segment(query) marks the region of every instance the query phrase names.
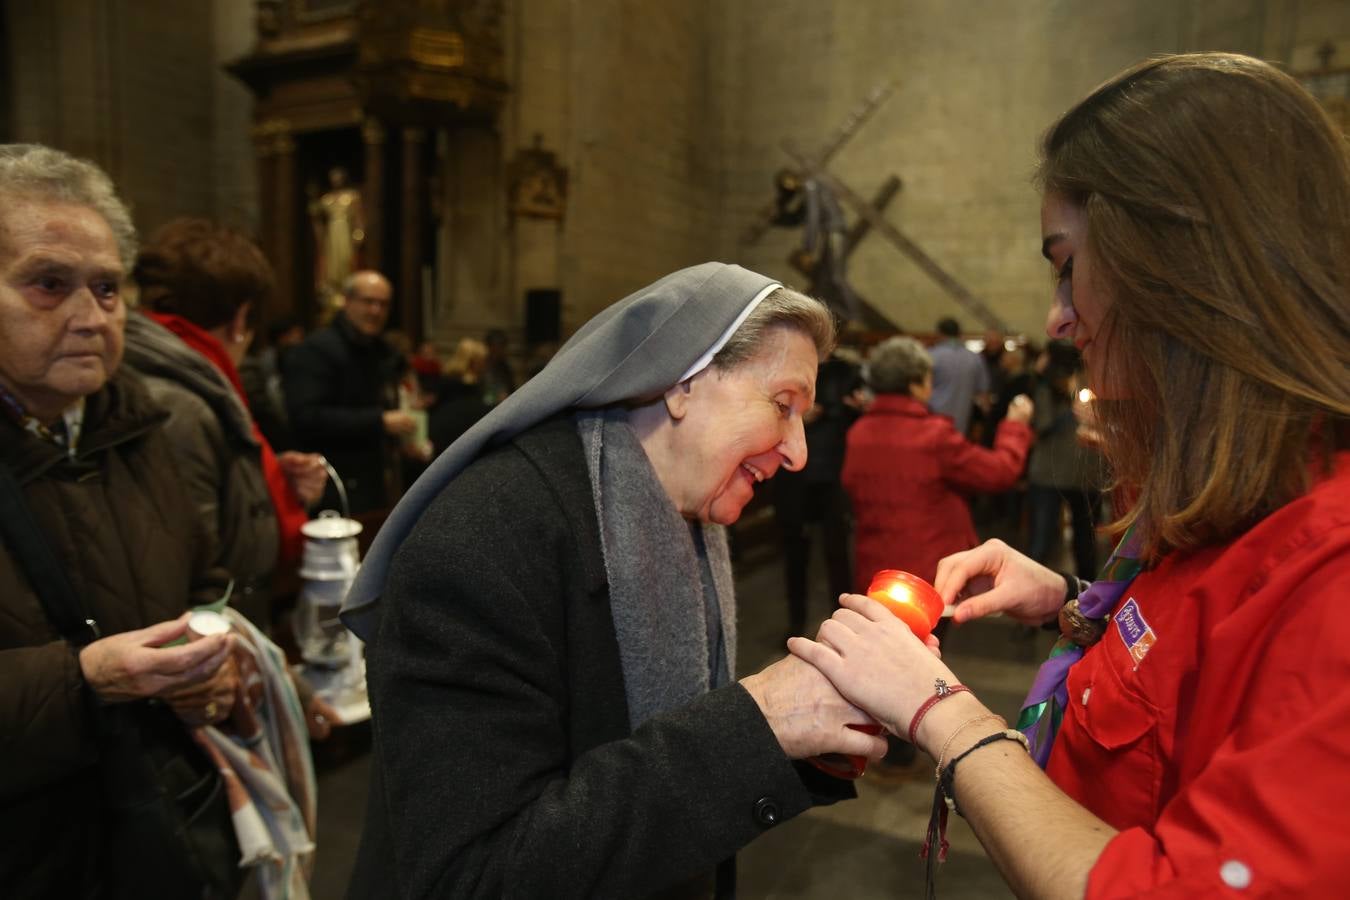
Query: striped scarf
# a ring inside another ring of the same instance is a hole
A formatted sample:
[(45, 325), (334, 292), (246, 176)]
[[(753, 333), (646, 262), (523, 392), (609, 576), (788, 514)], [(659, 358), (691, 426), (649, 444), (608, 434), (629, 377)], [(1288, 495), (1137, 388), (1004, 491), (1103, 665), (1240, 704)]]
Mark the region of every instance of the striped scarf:
[(1067, 679), (1070, 669), (1084, 654), (1086, 648), (1100, 638), (1101, 629), (1097, 630), (1096, 637), (1086, 641), (1081, 637), (1075, 640), (1065, 614), (1075, 602), (1081, 618), (1099, 623), (1103, 622), (1117, 606), (1121, 597), (1142, 568), (1139, 558), (1140, 542), (1133, 527), (1122, 538), (1096, 580), (1060, 613), (1061, 636), (1053, 647), (1047, 660), (1040, 668), (1025, 701), (1016, 727), (1029, 738), (1031, 755), (1041, 767), (1045, 768), (1068, 702)]

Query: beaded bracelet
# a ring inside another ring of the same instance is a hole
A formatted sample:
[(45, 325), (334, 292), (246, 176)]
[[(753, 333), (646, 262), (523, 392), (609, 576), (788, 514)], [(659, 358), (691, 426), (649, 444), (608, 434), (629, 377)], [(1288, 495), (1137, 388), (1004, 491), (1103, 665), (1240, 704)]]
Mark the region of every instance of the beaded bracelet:
[(958, 764), (973, 752), (1002, 740), (1016, 741), (1029, 750), (1029, 739), (1021, 732), (1014, 729), (1005, 729), (986, 736), (954, 758), (941, 771), (938, 784), (938, 790), (943, 796), (949, 809), (961, 816), (954, 790), (954, 775)]
[(962, 723), (955, 729), (944, 743), (936, 758), (936, 778), (940, 779), (943, 766), (943, 761), (949, 748), (955, 739), (963, 730), (971, 725), (986, 721), (998, 721), (1001, 727), (1006, 729), (1007, 723), (1003, 717), (990, 713), (974, 717)]
[[(1026, 748), (1028, 744), (1027, 738), (1021, 732), (1011, 729), (1006, 729), (986, 736), (961, 753), (944, 767), (940, 766), (938, 782), (935, 788), (933, 804), (925, 836), (919, 856), (926, 861), (925, 870), (926, 896), (933, 897), (935, 893), (936, 864), (945, 861), (950, 847), (946, 834), (949, 810), (961, 814), (956, 804), (953, 786), (954, 775), (957, 764), (974, 751), (1001, 740), (1016, 740)], [(963, 724), (962, 729), (979, 719), (974, 719)], [(948, 747), (943, 747), (943, 756)]]
[(970, 692), (970, 688), (960, 684), (949, 686), (944, 679), (938, 677), (935, 681), (935, 693), (924, 701), (913, 716), (908, 731), (908, 742), (915, 745), (918, 728), (923, 718), (934, 705), (956, 693), (965, 692)]

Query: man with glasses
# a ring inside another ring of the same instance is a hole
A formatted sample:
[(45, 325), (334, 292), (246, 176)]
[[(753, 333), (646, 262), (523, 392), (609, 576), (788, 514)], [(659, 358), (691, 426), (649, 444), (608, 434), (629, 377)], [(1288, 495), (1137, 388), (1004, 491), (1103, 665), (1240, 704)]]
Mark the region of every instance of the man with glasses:
[[(294, 352), (285, 371), (286, 398), (297, 441), (303, 449), (323, 454), (342, 478), (353, 514), (387, 508), (396, 497), (397, 439), (412, 433), (416, 425), (411, 415), (399, 409), (397, 386), (406, 361), (381, 336), (388, 320), (392, 302), (391, 283), (378, 272), (367, 270), (353, 273), (343, 285), (344, 305), (331, 324), (312, 333)], [(332, 507), (335, 497), (327, 496), (323, 505)]]

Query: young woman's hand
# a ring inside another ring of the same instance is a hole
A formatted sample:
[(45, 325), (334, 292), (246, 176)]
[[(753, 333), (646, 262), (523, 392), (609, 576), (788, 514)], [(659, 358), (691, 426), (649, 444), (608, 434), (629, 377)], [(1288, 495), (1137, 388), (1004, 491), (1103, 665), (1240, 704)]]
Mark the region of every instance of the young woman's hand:
[(995, 538), (975, 548), (946, 557), (939, 562), (934, 585), (947, 605), (956, 604), (953, 619), (959, 624), (997, 613), (1004, 613), (1024, 624), (1040, 625), (1056, 616), (1064, 602), (1067, 586), (1063, 577), (1013, 549)]

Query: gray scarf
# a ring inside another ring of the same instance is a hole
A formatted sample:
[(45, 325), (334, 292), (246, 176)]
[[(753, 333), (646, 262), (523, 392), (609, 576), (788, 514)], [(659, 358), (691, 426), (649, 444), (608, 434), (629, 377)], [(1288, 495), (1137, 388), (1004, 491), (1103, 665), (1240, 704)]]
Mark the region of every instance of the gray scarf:
[(634, 729), (651, 716), (686, 703), (711, 689), (731, 682), (735, 656), (735, 600), (725, 529), (720, 526), (687, 521), (679, 514), (663, 488), (622, 408), (577, 412), (574, 417), (584, 447), (599, 524), (611, 606), (621, 658), (630, 723)]

